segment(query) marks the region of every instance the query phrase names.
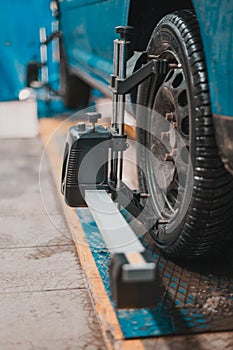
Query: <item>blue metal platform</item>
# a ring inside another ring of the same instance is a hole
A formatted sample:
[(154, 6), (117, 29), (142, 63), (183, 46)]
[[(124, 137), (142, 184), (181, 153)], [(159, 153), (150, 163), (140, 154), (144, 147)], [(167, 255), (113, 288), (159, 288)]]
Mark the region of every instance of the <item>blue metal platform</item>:
[[(174, 334), (187, 334), (203, 332), (233, 330), (233, 258), (226, 261), (206, 262), (195, 263), (189, 262), (177, 264), (172, 261), (165, 258), (157, 248), (149, 235), (144, 236), (142, 239), (143, 244), (147, 247), (148, 251), (153, 257), (157, 261), (164, 289), (159, 305), (154, 309), (129, 309), (117, 310), (111, 297), (110, 290), (110, 280), (109, 275), (110, 255), (106, 248), (103, 240), (95, 222), (92, 217), (88, 209), (77, 209), (77, 214), (81, 223), (97, 267), (108, 295), (114, 308), (125, 339), (156, 336)], [(126, 214), (126, 218), (130, 224), (131, 218)]]

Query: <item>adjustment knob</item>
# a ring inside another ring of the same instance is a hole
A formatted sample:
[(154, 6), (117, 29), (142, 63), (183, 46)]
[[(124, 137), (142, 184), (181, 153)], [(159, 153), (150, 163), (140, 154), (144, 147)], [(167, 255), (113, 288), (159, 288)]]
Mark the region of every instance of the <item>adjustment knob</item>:
[(96, 123), (98, 120), (99, 119), (101, 118), (101, 113), (95, 112), (88, 112), (90, 113), (86, 113), (86, 117), (87, 117), (90, 123)]
[(120, 34), (121, 38), (121, 39), (126, 41), (130, 40), (134, 32), (134, 27), (130, 26), (119, 26), (115, 27), (115, 30), (117, 34)]

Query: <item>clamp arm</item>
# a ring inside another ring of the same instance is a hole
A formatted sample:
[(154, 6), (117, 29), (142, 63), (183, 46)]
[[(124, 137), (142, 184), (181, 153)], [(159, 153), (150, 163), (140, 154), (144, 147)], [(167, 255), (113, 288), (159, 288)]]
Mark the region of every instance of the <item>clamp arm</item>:
[(123, 95), (129, 93), (132, 89), (140, 84), (146, 79), (153, 74), (160, 75), (166, 75), (169, 69), (169, 64), (167, 60), (163, 59), (153, 59), (147, 63), (131, 75), (124, 79), (120, 79), (115, 75), (111, 75), (110, 85), (114, 93), (121, 94)]

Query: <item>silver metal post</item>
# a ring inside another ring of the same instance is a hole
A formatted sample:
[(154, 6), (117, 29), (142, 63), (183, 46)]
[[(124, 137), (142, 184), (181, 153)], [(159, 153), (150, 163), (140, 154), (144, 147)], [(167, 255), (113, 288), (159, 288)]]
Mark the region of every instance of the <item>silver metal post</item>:
[[(121, 42), (117, 39), (115, 40), (114, 41), (114, 60), (113, 58), (114, 67), (113, 74), (116, 76), (120, 75), (119, 74), (119, 42)], [(118, 94), (114, 93), (113, 94), (113, 112), (112, 121), (112, 125), (115, 129), (117, 126), (117, 118), (118, 112), (117, 110), (118, 106), (117, 101), (118, 103)]]
[[(119, 78), (121, 79), (125, 79), (126, 77), (126, 72), (127, 52), (127, 47), (129, 43), (123, 40), (120, 40), (119, 55)], [(124, 124), (125, 104), (125, 96), (123, 95), (118, 95), (119, 109), (119, 111), (117, 117), (118, 133), (121, 137), (122, 136), (124, 132)]]
[[(121, 36), (121, 39), (114, 40), (114, 77), (121, 79), (126, 79), (126, 68), (128, 56), (128, 48), (130, 43), (127, 39), (126, 31), (131, 29), (128, 27), (117, 27), (116, 30)], [(124, 127), (125, 105), (125, 95), (121, 94), (113, 93), (113, 109), (112, 126), (119, 137), (124, 135)], [(112, 151), (111, 156), (111, 179), (118, 188), (122, 180), (123, 166), (123, 151)]]
[[(46, 29), (45, 27), (41, 27), (39, 32), (40, 40), (40, 46), (41, 66), (41, 78), (42, 86), (48, 84), (48, 80), (49, 80), (48, 76), (47, 53), (47, 45), (45, 44), (47, 37), (46, 33)], [(40, 91), (41, 96), (41, 100), (43, 100), (47, 101), (49, 98), (49, 91), (46, 89), (42, 89), (41, 93)]]
[[(114, 48), (113, 67), (113, 74), (118, 77), (119, 71), (119, 40), (115, 38), (114, 43)], [(112, 103), (113, 101), (112, 110), (112, 123), (111, 121), (112, 126), (116, 131), (117, 127), (117, 123), (118, 107), (118, 94), (114, 93), (113, 92), (113, 96)], [(117, 167), (117, 153), (112, 150), (111, 151), (111, 172), (110, 176), (112, 181), (114, 182), (116, 181)]]
[(44, 28), (40, 28), (40, 46), (41, 64), (42, 64), (41, 71), (41, 79), (43, 84), (49, 83), (48, 82), (48, 75), (47, 58), (47, 46), (45, 43), (46, 39), (46, 28), (42, 27)]
[[(128, 54), (128, 47), (130, 43), (130, 42), (121, 39), (120, 44), (119, 66), (119, 78), (121, 79), (125, 79), (126, 77), (126, 66)], [(119, 95), (118, 98), (118, 113), (117, 118), (118, 132), (119, 136), (123, 136), (124, 134), (124, 128), (125, 106), (125, 95)], [(118, 163), (117, 174), (118, 184), (119, 186), (121, 179), (122, 181), (123, 165), (123, 151), (119, 151), (121, 152), (118, 152)]]

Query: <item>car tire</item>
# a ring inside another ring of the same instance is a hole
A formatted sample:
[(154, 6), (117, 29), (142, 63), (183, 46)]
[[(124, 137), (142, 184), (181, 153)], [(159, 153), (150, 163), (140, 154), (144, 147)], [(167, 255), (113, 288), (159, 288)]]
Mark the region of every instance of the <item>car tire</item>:
[[(168, 116), (170, 124), (182, 138), (189, 152), (192, 170), (186, 172), (186, 186), (192, 182), (190, 197), (181, 220), (176, 219), (177, 212), (172, 212), (172, 205), (180, 205), (183, 200), (179, 198), (177, 194), (182, 187), (176, 177), (176, 195), (171, 196), (170, 189), (174, 190), (174, 175), (172, 183), (168, 183), (165, 193), (166, 199), (162, 217), (150, 232), (154, 240), (164, 253), (173, 258), (205, 258), (221, 256), (224, 252), (233, 232), (233, 178), (225, 169), (221, 161), (215, 139), (215, 133), (211, 111), (207, 71), (198, 22), (194, 13), (189, 10), (182, 10), (166, 16), (158, 23), (151, 36), (147, 49), (148, 57), (158, 57), (170, 60), (177, 67), (169, 71), (160, 88), (155, 78), (147, 79), (139, 88), (137, 103), (152, 110), (158, 111), (164, 118)], [(173, 158), (164, 157), (162, 142), (149, 133), (153, 125), (153, 119), (139, 120), (137, 115), (137, 142), (147, 147), (139, 147), (138, 154), (138, 172), (141, 191), (150, 193), (154, 191), (149, 204), (150, 210), (154, 212), (159, 203), (156, 194), (158, 190), (158, 184), (151, 174), (153, 165), (147, 156), (145, 149), (149, 149), (157, 159), (161, 158), (165, 168), (168, 161), (170, 166), (175, 163)], [(149, 174), (149, 178), (144, 174)]]

